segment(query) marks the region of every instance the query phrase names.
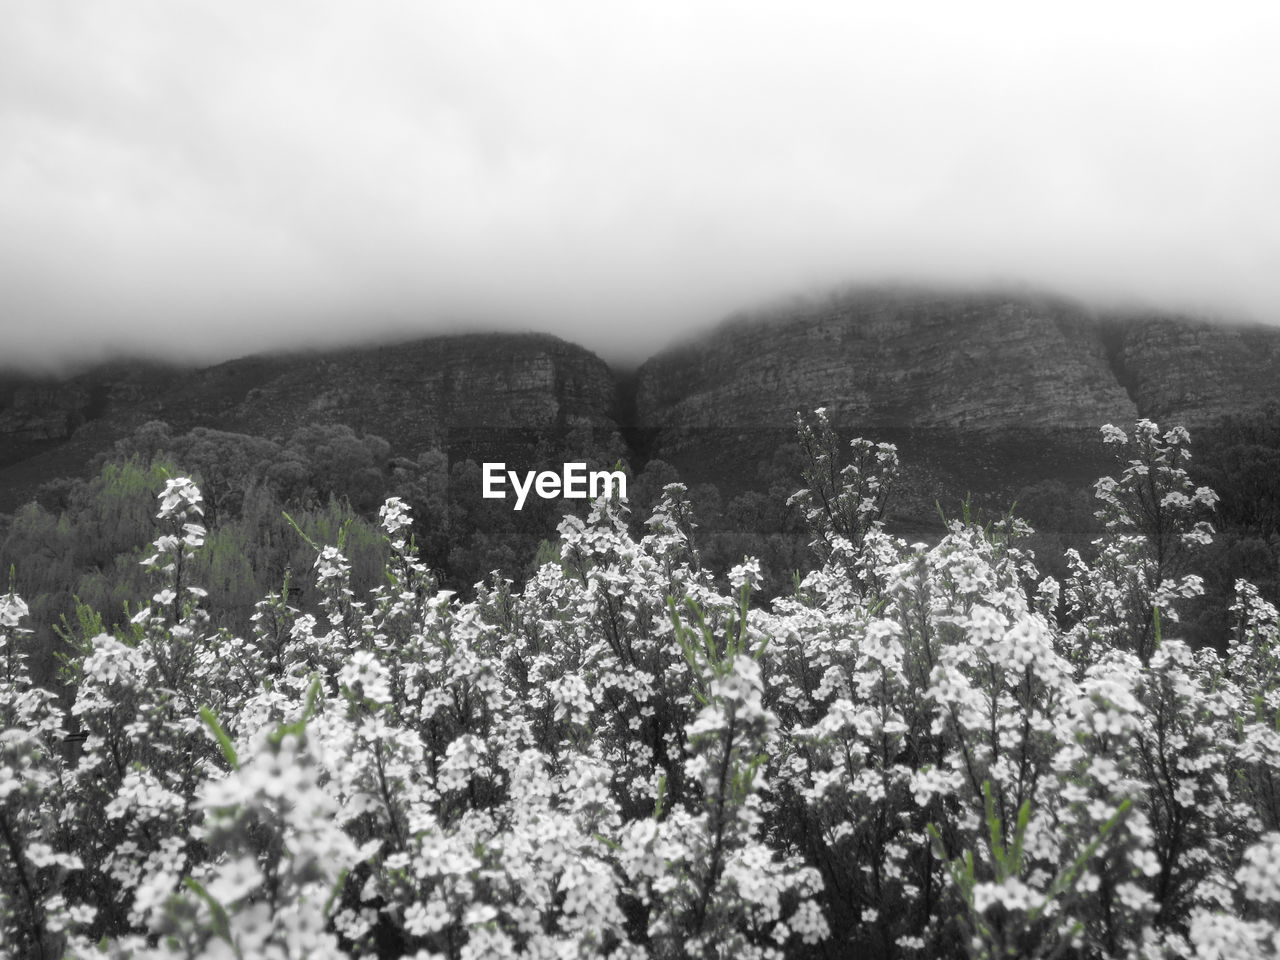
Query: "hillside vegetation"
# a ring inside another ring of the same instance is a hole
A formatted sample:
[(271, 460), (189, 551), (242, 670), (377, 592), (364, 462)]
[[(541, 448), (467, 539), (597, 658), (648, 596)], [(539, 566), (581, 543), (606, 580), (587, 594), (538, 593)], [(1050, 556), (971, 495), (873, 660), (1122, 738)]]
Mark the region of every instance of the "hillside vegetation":
[(1221, 650), (1186, 643), (1181, 616), (1202, 592), (1217, 495), (1188, 476), (1188, 434), (1146, 422), (1102, 433), (1119, 469), (1096, 485), (1099, 533), (1088, 554), (1067, 553), (1063, 577), (1045, 576), (1028, 550), (1029, 526), (1012, 516), (983, 523), (961, 510), (935, 544), (906, 542), (885, 526), (902, 468), (892, 446), (867, 440), (844, 443), (821, 411), (798, 428), (803, 487), (788, 502), (807, 530), (813, 568), (767, 606), (756, 604), (761, 566), (746, 558), (719, 576), (704, 563), (686, 489), (668, 484), (648, 517), (610, 500), (565, 520), (522, 586), (494, 577), (466, 601), (441, 586), (414, 546), (409, 508), (394, 496), (379, 509), (383, 575), (373, 589), (356, 591), (348, 546), (315, 542), (310, 574), (317, 604), (305, 611), (284, 591), (266, 595), (240, 632), (210, 616), (200, 566), (218, 531), (204, 524), (215, 503), (187, 476), (164, 480), (143, 591), (127, 623), (108, 630), (92, 610), (80, 608), (64, 670), (71, 706), (30, 681), (26, 602), (13, 592), (0, 599), (5, 674), (0, 684), (0, 937), (11, 955), (151, 957), (1153, 957), (1268, 957), (1280, 943), (1280, 684), (1280, 616), (1251, 583), (1237, 582)]

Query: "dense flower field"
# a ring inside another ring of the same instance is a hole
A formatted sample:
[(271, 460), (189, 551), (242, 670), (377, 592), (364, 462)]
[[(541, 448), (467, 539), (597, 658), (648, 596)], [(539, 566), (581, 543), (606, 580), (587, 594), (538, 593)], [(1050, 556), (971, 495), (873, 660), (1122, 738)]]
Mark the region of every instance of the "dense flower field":
[(0, 935), (5, 955), (44, 957), (794, 957), (1265, 957), (1280, 951), (1280, 617), (1242, 581), (1224, 656), (1177, 640), (1177, 607), (1200, 589), (1193, 565), (1215, 497), (1186, 479), (1186, 431), (1104, 428), (1122, 469), (1096, 486), (1107, 533), (1061, 584), (1039, 576), (1020, 522), (955, 520), (937, 545), (903, 543), (880, 522), (898, 466), (893, 447), (858, 441), (841, 449), (822, 413), (801, 427), (806, 486), (792, 500), (808, 517), (819, 565), (767, 611), (750, 604), (760, 567), (747, 559), (719, 584), (698, 562), (688, 504), (674, 484), (640, 539), (630, 534), (623, 503), (600, 501), (587, 521), (565, 519), (557, 554), (518, 592), (497, 578), (469, 604), (439, 590), (408, 539), (405, 506), (389, 499), (380, 516), (392, 551), (384, 587), (355, 597), (341, 544), (318, 547), (314, 573), (326, 599), (314, 615), (290, 607), (286, 590), (259, 603), (250, 636), (234, 637), (210, 623), (187, 569), (206, 536), (197, 486), (176, 478), (162, 492), (151, 568), (156, 592), (122, 635), (108, 635), (83, 615), (80, 652), (65, 665), (75, 692), (71, 708), (26, 680), (22, 599), (0, 596)]

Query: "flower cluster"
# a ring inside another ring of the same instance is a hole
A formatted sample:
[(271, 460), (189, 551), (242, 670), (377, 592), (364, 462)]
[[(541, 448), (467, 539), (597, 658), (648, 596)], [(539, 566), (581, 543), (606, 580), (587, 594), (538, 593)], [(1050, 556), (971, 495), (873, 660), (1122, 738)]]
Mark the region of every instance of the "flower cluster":
[(520, 590), (497, 575), (468, 603), (441, 589), (408, 540), (408, 508), (391, 499), (380, 514), (390, 550), (384, 585), (357, 597), (341, 544), (317, 548), (318, 609), (304, 613), (285, 590), (260, 602), (247, 637), (211, 625), (186, 572), (205, 535), (199, 489), (183, 478), (165, 486), (151, 568), (157, 591), (126, 630), (94, 636), (75, 659), (72, 704), (33, 687), (24, 668), (23, 602), (0, 596), (0, 951), (16, 956), (545, 958), (1026, 957), (1267, 957), (1280, 952), (1280, 614), (1242, 581), (1224, 654), (1191, 648), (1174, 633), (1213, 494), (1187, 486), (1185, 432), (1139, 422), (1131, 437), (1111, 427), (1104, 436), (1131, 454), (1121, 476), (1096, 487), (1107, 531), (1063, 586), (1039, 574), (1021, 521), (952, 522), (937, 544), (908, 544), (887, 533), (881, 520), (898, 465), (892, 448), (854, 440), (847, 464), (823, 414), (801, 434), (810, 458), (798, 504), (808, 515), (820, 564), (766, 610), (751, 601), (761, 566), (747, 558), (720, 583), (699, 562), (685, 488), (674, 483), (639, 535), (616, 500), (561, 523), (558, 548)]

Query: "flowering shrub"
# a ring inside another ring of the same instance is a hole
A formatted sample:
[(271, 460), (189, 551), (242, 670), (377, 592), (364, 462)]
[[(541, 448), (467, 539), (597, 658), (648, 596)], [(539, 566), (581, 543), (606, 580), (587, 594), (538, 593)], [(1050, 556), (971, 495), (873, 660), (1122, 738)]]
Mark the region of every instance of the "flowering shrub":
[(1179, 604), (1199, 588), (1191, 569), (1214, 497), (1185, 479), (1186, 433), (1139, 422), (1132, 437), (1107, 427), (1105, 438), (1130, 452), (1120, 478), (1097, 484), (1106, 533), (1063, 586), (1039, 575), (1021, 521), (953, 522), (937, 545), (907, 544), (885, 531), (881, 517), (898, 465), (893, 448), (855, 440), (847, 464), (823, 415), (800, 435), (810, 460), (801, 494), (820, 564), (767, 611), (750, 603), (762, 570), (747, 559), (719, 584), (699, 562), (685, 489), (673, 483), (639, 538), (629, 533), (625, 505), (607, 500), (561, 524), (558, 549), (519, 592), (497, 575), (467, 604), (441, 589), (409, 540), (408, 508), (393, 497), (380, 512), (390, 554), (383, 586), (357, 597), (341, 544), (317, 548), (318, 609), (304, 613), (276, 593), (259, 602), (246, 637), (212, 625), (188, 572), (205, 539), (200, 491), (187, 479), (170, 480), (160, 497), (160, 533), (147, 562), (156, 590), (125, 632), (92, 636), (70, 665), (75, 700), (67, 712), (26, 674), (23, 600), (0, 596), (0, 946), (7, 955), (45, 957), (742, 957), (1263, 957), (1280, 955), (1280, 614), (1241, 581), (1225, 655), (1190, 648), (1175, 636)]

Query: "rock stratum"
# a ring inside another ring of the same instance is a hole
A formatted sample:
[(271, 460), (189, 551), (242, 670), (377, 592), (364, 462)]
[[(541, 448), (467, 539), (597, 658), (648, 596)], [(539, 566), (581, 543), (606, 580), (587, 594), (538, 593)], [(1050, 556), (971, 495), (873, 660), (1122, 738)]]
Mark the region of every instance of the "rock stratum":
[(738, 481), (752, 473), (743, 462), (765, 457), (788, 436), (796, 411), (825, 406), (842, 429), (896, 442), (946, 486), (1058, 475), (1061, 471), (1097, 476), (1099, 425), (1145, 417), (1202, 428), (1225, 415), (1258, 409), (1280, 395), (1280, 328), (1213, 323), (1172, 314), (1100, 312), (1050, 296), (866, 290), (732, 319), (706, 335), (658, 354), (630, 375), (619, 376), (593, 353), (551, 336), (494, 334), (435, 337), (396, 345), (304, 354), (251, 357), (197, 370), (121, 362), (61, 380), (0, 377), (0, 509), (10, 509), (49, 478), (82, 473), (93, 458), (147, 420), (163, 419), (178, 431), (200, 426), (278, 437), (311, 423), (340, 423), (385, 437), (402, 457), (465, 435), (511, 441), (585, 425), (626, 438), (638, 466), (654, 458), (668, 460), (695, 479)]
[(12, 378), (0, 382), (0, 509), (8, 508), (50, 477), (79, 474), (94, 457), (149, 420), (164, 420), (178, 433), (200, 426), (281, 439), (314, 423), (337, 423), (387, 439), (398, 454), (408, 457), (428, 448), (464, 447), (485, 440), (520, 443), (580, 426), (615, 433), (616, 387), (611, 369), (593, 353), (554, 337), (541, 335), (477, 334), (430, 338), (401, 344), (302, 354), (249, 357), (201, 369), (183, 369), (146, 364), (114, 364), (59, 381)]
[(1032, 427), (1058, 428), (1132, 419), (1137, 406), (1115, 374), (1099, 327), (1087, 316), (1065, 304), (984, 297), (956, 297), (879, 294), (846, 299), (728, 323), (706, 339), (655, 357), (640, 368), (636, 409), (641, 423), (652, 428), (787, 425), (797, 410), (825, 406), (834, 420), (880, 428), (947, 428), (984, 433)]
[(708, 335), (662, 352), (636, 372), (635, 419), (650, 453), (703, 480), (732, 475), (721, 463), (760, 460), (789, 436), (796, 412), (824, 406), (841, 431), (897, 443), (930, 506), (938, 489), (960, 497), (969, 490), (990, 492), (997, 503), (1025, 484), (1048, 478), (1085, 481), (1112, 467), (1108, 454), (1097, 442), (1102, 423), (1129, 424), (1140, 416), (1201, 429), (1226, 415), (1257, 410), (1280, 395), (1280, 328), (1215, 323), (1169, 314), (1099, 312), (1063, 299), (1020, 295), (927, 292), (887, 289), (862, 291), (731, 319)]
[(883, 292), (857, 295), (728, 322), (707, 337), (656, 356), (639, 369), (636, 406), (640, 423), (652, 429), (784, 424), (795, 410), (825, 405), (837, 421), (877, 428), (942, 428), (984, 434), (1031, 429), (1072, 430), (1143, 416), (1198, 425), (1260, 405), (1280, 393), (1280, 328), (1218, 324), (1172, 315), (1101, 313), (1061, 300), (975, 295), (947, 295)]

